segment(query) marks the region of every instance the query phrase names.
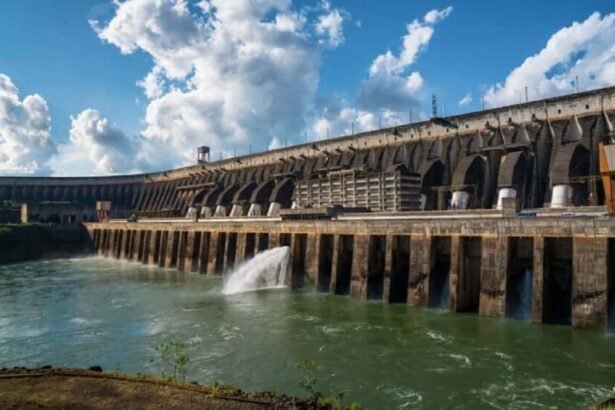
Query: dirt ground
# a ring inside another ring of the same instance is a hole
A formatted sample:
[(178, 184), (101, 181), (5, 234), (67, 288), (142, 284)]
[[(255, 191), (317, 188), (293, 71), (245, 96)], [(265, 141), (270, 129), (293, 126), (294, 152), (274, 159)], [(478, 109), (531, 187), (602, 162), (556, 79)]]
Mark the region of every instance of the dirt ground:
[(48, 368), (32, 369), (17, 368), (0, 370), (0, 408), (5, 409), (165, 409), (184, 409), (241, 410), (264, 409), (309, 409), (309, 403), (300, 399), (284, 396), (275, 396), (269, 393), (246, 393), (236, 389), (217, 386), (204, 386), (193, 384), (172, 382), (149, 376), (120, 374), (86, 370), (68, 369), (56, 369)]

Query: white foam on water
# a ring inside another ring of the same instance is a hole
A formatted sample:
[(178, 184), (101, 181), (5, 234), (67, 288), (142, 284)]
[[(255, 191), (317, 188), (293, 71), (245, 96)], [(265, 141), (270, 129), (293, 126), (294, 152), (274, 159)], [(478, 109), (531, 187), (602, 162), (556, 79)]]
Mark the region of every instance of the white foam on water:
[(290, 253), (289, 247), (284, 246), (271, 249), (258, 254), (251, 259), (247, 260), (235, 269), (228, 278), (223, 288), (223, 294), (228, 295), (233, 295), (258, 290), (286, 287), (286, 278)]

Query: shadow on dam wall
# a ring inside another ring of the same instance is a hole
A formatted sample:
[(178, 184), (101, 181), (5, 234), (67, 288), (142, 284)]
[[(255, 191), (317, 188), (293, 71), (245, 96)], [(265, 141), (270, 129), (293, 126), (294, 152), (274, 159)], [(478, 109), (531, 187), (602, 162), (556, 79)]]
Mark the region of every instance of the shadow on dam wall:
[(4, 264), (43, 258), (56, 258), (92, 254), (95, 250), (94, 245), (84, 225), (80, 224), (10, 224), (8, 225), (0, 225), (0, 264)]

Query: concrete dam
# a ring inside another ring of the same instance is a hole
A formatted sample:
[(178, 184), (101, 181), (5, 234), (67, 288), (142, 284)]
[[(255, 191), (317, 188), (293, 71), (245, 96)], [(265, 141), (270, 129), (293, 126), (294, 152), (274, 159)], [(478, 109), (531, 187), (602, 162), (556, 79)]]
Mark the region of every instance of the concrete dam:
[(313, 285), (317, 291), (388, 302), (474, 313), (486, 316), (529, 319), (536, 323), (564, 323), (583, 329), (612, 332), (615, 327), (615, 219), (610, 214), (612, 179), (601, 174), (601, 146), (614, 140), (615, 87), (455, 116), (430, 120), (211, 162), (208, 147), (199, 147), (196, 165), (157, 173), (103, 177), (0, 177), (0, 221), (84, 223), (98, 254), (209, 275), (224, 275), (258, 252), (280, 246), (290, 247), (288, 285), (295, 289)]

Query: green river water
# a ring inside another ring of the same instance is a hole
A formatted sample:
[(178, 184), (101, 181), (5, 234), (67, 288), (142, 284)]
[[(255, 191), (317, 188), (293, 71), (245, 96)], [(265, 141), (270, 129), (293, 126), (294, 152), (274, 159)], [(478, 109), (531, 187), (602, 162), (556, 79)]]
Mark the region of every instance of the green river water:
[(100, 258), (86, 258), (34, 262), (0, 266), (0, 367), (46, 365), (84, 367), (98, 364), (105, 369), (157, 374), (160, 370), (148, 361), (154, 354), (151, 346), (168, 339), (186, 340), (190, 363), (188, 379), (206, 383), (215, 380), (249, 390), (273, 389), (290, 394), (302, 394), (295, 382), (303, 375), (294, 363), (309, 359), (327, 367), (318, 378), (321, 392), (340, 391), (369, 409), (542, 409), (546, 408), (577, 409), (610, 393), (615, 383), (615, 336), (573, 330), (566, 326), (540, 326), (521, 321), (488, 319), (433, 309), (423, 309), (402, 305), (390, 305), (316, 293), (312, 290), (300, 292), (278, 289), (226, 296), (221, 293), (222, 280)]

